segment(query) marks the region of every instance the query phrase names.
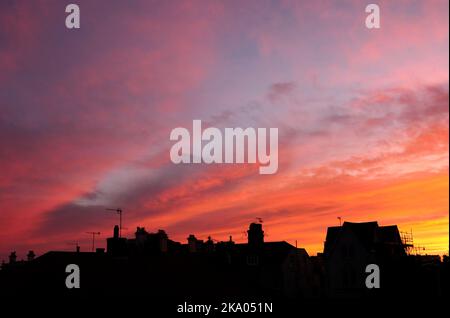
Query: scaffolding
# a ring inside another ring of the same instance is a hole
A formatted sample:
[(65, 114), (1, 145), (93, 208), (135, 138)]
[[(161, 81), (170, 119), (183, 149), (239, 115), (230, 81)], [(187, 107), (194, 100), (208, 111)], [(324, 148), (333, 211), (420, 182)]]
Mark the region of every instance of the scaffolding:
[(414, 254), (414, 250), (413, 237), (412, 230), (409, 232), (404, 232), (400, 231), (400, 235), (402, 243), (408, 255)]
[(423, 255), (424, 252), (425, 254), (425, 247), (421, 245), (415, 244), (417, 245), (414, 245), (412, 229), (411, 228), (410, 232), (404, 232), (400, 231), (400, 234), (401, 240), (407, 254), (410, 255)]

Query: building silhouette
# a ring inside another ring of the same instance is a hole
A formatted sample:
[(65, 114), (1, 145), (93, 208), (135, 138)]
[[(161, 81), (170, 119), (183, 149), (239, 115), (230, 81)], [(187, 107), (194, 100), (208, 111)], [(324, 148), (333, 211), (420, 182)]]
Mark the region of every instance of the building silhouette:
[[(437, 256), (408, 255), (406, 243), (402, 239), (397, 226), (379, 226), (377, 222), (353, 223), (345, 222), (342, 226), (328, 228), (323, 252), (311, 257), (304, 248), (298, 248), (284, 241), (266, 242), (262, 223), (251, 223), (247, 231), (247, 243), (235, 243), (230, 235), (229, 240), (217, 242), (210, 237), (204, 242), (191, 233), (184, 243), (172, 241), (163, 229), (151, 234), (143, 227), (137, 227), (133, 238), (120, 237), (119, 226), (115, 226), (111, 237), (107, 238), (107, 249), (97, 248), (95, 252), (82, 252), (50, 251), (38, 257), (31, 250), (27, 256), (27, 261), (18, 261), (16, 253), (12, 252), (8, 263), (2, 265), (0, 272), (0, 291), (39, 289), (43, 287), (53, 290), (65, 290), (66, 265), (77, 264), (82, 272), (82, 289), (110, 291), (145, 289), (147, 294), (160, 298), (182, 297), (186, 295), (197, 296), (263, 296), (287, 299), (328, 299), (343, 298), (348, 299), (389, 296), (397, 294), (418, 295), (423, 292), (429, 295), (442, 295), (449, 291), (443, 282), (448, 276), (448, 256), (443, 263)], [(369, 290), (365, 285), (365, 267), (369, 264), (378, 264), (382, 274), (380, 290)]]
[(336, 296), (350, 296), (352, 293), (358, 295), (367, 290), (365, 283), (366, 274), (365, 269), (368, 264), (376, 264), (381, 267), (384, 274), (386, 268), (391, 269), (398, 264), (406, 255), (405, 248), (400, 236), (397, 226), (379, 226), (377, 222), (353, 223), (345, 222), (341, 227), (328, 227), (326, 239), (324, 246), (324, 257), (328, 282), (328, 288), (331, 295)]

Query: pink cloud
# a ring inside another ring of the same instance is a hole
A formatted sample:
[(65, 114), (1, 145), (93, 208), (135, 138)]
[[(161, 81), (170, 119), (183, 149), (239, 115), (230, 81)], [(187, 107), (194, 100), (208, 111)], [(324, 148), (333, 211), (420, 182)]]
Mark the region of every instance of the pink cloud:
[[(369, 33), (363, 26), (363, 5), (359, 2), (344, 3), (284, 1), (280, 3), (162, 2), (155, 6), (143, 1), (126, 8), (116, 2), (106, 12), (101, 3), (81, 2), (85, 15), (80, 33), (71, 33), (63, 28), (59, 10), (63, 5), (22, 4), (0, 10), (1, 36), (7, 40), (0, 50), (0, 79), (4, 88), (0, 93), (0, 164), (1, 252), (38, 246), (41, 251), (80, 237), (85, 231), (95, 229), (108, 234), (116, 216), (104, 214), (104, 204), (121, 205), (126, 210), (127, 234), (131, 235), (135, 226), (167, 227), (173, 237), (182, 240), (192, 231), (202, 235), (213, 234), (226, 239), (229, 232), (240, 239), (245, 226), (257, 216), (266, 219), (270, 240), (299, 239), (313, 251), (319, 250), (325, 229), (341, 213), (355, 221), (373, 218), (406, 224), (405, 218), (423, 216), (422, 229), (425, 234), (431, 227), (424, 223), (441, 220), (446, 211), (444, 190), (448, 189), (448, 67), (448, 19), (446, 2), (412, 3), (409, 10), (401, 11), (402, 5), (383, 2), (383, 32)], [(278, 174), (270, 177), (258, 176), (256, 166), (174, 166), (168, 161), (169, 133), (174, 126), (187, 126), (200, 117), (206, 123), (217, 126), (280, 127), (280, 168)], [(434, 190), (421, 195), (421, 187)], [(434, 227), (437, 234), (443, 231), (441, 227)]]

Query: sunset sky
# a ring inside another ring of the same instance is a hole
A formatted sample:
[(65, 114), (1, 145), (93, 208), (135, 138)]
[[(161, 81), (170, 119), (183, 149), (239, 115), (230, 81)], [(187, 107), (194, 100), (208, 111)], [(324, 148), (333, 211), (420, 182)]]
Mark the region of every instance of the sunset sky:
[[(327, 227), (339, 225), (338, 217), (352, 222), (377, 221), (382, 225), (397, 224), (401, 231), (412, 231), (415, 243), (425, 246), (427, 253), (448, 254), (449, 236), (449, 25), (448, 1), (377, 1), (381, 9), (381, 29), (365, 28), (367, 1), (217, 1), (8, 1), (0, 1), (0, 260), (16, 249), (20, 260), (32, 248), (38, 255), (48, 250), (73, 250), (69, 243), (80, 242), (82, 250), (90, 250), (88, 231), (101, 231), (97, 247), (102, 247), (119, 218), (105, 207), (124, 209), (124, 235), (132, 237), (137, 225), (152, 231), (165, 228), (170, 238), (184, 242), (191, 232), (201, 239), (227, 240), (230, 234), (235, 241), (243, 242), (248, 224), (262, 217), (267, 241), (284, 240), (306, 248), (311, 256), (322, 250)], [(260, 175), (256, 164), (174, 165), (170, 160), (170, 131), (177, 126), (191, 129), (193, 119), (201, 119), (204, 127), (277, 127), (279, 131), (279, 167), (276, 175)], [(81, 8), (81, 29), (65, 28), (65, 5), (76, 2)]]

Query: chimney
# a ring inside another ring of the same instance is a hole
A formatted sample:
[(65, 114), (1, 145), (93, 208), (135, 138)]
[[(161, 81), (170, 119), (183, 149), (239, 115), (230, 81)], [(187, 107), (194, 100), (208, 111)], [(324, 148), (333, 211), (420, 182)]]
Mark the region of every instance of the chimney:
[(248, 236), (248, 242), (249, 246), (254, 247), (261, 247), (264, 243), (264, 232), (262, 229), (262, 224), (258, 223), (251, 223), (248, 232), (247, 230)]
[(34, 260), (35, 256), (36, 256), (33, 250), (30, 250), (27, 255), (27, 260), (30, 261)]
[(137, 227), (135, 234), (136, 244), (142, 246), (144, 246), (148, 238), (148, 233), (145, 229), (145, 227)]
[(189, 252), (194, 253), (197, 251), (197, 241), (196, 237), (192, 234), (186, 239), (188, 240), (188, 244)]
[(11, 264), (15, 263), (17, 259), (16, 252), (17, 251), (13, 251), (9, 256), (9, 263)]
[(211, 252), (214, 251), (215, 247), (214, 246), (214, 242), (211, 237), (212, 236), (208, 236), (208, 240), (206, 242), (206, 248), (207, 252)]
[(164, 253), (168, 251), (168, 236), (164, 230), (158, 230), (157, 235), (158, 235), (158, 239), (159, 247), (160, 251)]
[(119, 237), (119, 226), (117, 225), (114, 226), (113, 237), (114, 239), (118, 239)]

